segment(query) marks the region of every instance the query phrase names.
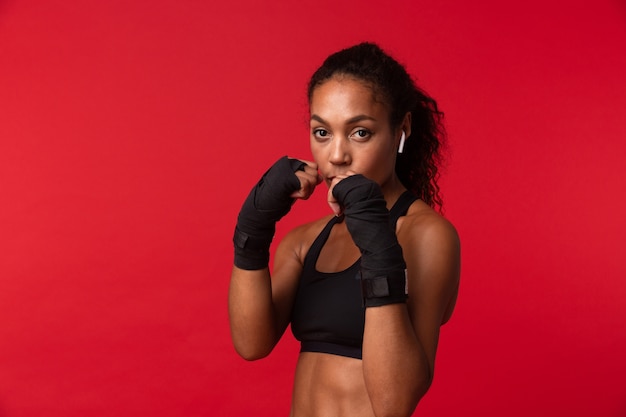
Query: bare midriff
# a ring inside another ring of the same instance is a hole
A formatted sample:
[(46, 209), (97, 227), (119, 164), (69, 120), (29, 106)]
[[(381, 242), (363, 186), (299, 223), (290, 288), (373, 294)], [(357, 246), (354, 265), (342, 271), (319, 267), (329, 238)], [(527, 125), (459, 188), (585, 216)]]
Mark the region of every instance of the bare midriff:
[(362, 360), (330, 354), (310, 352), (302, 352), (299, 357), (295, 375), (292, 404), (291, 417), (373, 417), (374, 415), (366, 389), (363, 375)]

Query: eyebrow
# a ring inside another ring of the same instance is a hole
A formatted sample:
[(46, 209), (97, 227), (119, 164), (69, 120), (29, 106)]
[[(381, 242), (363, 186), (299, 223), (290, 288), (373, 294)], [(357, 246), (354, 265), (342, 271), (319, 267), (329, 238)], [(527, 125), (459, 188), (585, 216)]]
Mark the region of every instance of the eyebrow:
[[(376, 121), (376, 119), (370, 116), (362, 114), (363, 115), (358, 115), (351, 118), (346, 121), (347, 124), (351, 124), (366, 120)], [(311, 119), (323, 124), (329, 124), (324, 119), (319, 116), (315, 114), (313, 114), (312, 116), (311, 114)]]

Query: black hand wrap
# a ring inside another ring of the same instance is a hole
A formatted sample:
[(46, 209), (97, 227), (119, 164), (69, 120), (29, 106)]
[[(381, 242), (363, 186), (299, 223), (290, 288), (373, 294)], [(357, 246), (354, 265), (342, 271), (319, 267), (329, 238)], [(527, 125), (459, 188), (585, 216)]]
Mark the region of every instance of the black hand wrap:
[(296, 175), (295, 171), (304, 169), (305, 163), (285, 156), (277, 161), (263, 176), (249, 194), (240, 211), (233, 239), (235, 252), (234, 263), (238, 268), (249, 270), (258, 270), (267, 267), (269, 262), (269, 248), (274, 235), (276, 222), (289, 212), (294, 200), (289, 196), (300, 188), (300, 182)]
[(355, 243), (361, 251), (361, 272), (362, 288), (365, 307), (380, 306), (390, 304), (406, 302), (406, 265), (395, 232), (389, 220), (389, 213), (386, 207), (386, 202), (378, 184), (360, 175), (354, 175), (340, 181), (333, 189), (333, 195), (344, 208), (344, 212), (346, 225)]

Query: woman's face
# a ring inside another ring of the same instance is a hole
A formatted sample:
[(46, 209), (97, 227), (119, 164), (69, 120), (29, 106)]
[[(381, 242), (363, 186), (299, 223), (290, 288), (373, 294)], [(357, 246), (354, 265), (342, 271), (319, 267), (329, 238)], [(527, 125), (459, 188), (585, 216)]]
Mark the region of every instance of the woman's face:
[(313, 91), (310, 103), (310, 141), (312, 154), (324, 181), (328, 184), (337, 176), (361, 174), (384, 187), (395, 174), (394, 168), (399, 136), (390, 128), (388, 111), (385, 104), (376, 100), (370, 87), (361, 81), (348, 77), (334, 77), (320, 85)]

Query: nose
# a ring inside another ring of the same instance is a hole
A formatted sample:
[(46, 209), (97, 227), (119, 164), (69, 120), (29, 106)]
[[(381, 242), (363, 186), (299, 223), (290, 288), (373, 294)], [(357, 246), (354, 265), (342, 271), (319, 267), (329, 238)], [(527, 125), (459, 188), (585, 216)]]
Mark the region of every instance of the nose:
[(342, 136), (338, 135), (334, 137), (329, 150), (329, 162), (334, 165), (345, 165), (349, 164), (351, 160), (350, 156), (348, 139)]

